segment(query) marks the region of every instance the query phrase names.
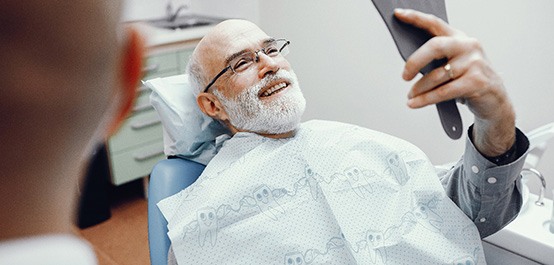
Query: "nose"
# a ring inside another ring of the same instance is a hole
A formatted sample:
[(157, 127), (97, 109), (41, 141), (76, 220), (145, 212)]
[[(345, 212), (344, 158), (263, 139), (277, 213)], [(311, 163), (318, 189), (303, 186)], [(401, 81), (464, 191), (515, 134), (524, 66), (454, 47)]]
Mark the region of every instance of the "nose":
[(278, 57), (271, 57), (262, 52), (258, 52), (258, 75), (260, 79), (261, 79), (268, 75), (269, 74), (273, 74), (279, 70), (279, 65), (278, 60), (277, 62)]

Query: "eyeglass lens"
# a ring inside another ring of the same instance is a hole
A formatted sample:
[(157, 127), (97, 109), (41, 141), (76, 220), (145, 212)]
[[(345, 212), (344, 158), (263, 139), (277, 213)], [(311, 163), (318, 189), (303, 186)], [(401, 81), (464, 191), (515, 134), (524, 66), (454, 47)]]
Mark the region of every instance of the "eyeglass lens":
[(288, 41), (284, 40), (276, 40), (266, 44), (263, 48), (258, 51), (254, 52), (247, 52), (231, 61), (229, 64), (230, 67), (233, 72), (238, 74), (250, 68), (254, 63), (258, 61), (258, 53), (261, 52), (270, 57), (275, 57), (281, 54), (281, 55), (285, 56), (288, 52)]

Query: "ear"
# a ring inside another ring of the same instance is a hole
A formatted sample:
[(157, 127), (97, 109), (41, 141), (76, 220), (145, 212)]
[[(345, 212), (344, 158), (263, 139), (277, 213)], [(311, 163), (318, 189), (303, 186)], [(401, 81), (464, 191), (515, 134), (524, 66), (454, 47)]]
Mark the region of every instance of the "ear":
[(211, 117), (217, 120), (228, 121), (228, 117), (226, 112), (219, 101), (216, 96), (210, 93), (200, 93), (197, 97), (197, 103), (202, 112)]
[(109, 127), (109, 135), (114, 134), (131, 111), (137, 94), (137, 86), (142, 74), (142, 61), (144, 54), (144, 42), (138, 31), (131, 27), (126, 28), (127, 38), (122, 49), (120, 63), (118, 71), (118, 80), (119, 92), (121, 96), (119, 106), (112, 122)]

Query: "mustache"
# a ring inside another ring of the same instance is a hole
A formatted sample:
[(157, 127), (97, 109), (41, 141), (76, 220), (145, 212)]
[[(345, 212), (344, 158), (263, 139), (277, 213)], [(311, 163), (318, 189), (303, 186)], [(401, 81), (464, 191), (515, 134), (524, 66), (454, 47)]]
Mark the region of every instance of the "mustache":
[(294, 83), (294, 79), (292, 75), (289, 71), (281, 69), (279, 69), (279, 70), (264, 77), (259, 83), (255, 85), (256, 89), (256, 92), (258, 92), (265, 87), (274, 82), (281, 79), (286, 81), (292, 85)]

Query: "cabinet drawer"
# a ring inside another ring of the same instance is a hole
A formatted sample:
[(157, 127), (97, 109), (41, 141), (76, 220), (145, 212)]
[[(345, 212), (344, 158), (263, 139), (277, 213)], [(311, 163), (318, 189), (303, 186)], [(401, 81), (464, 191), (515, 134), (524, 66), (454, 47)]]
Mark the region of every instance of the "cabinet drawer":
[(152, 110), (154, 109), (150, 102), (150, 95), (151, 93), (149, 89), (148, 92), (144, 92), (139, 94), (135, 101), (135, 103), (133, 109), (133, 113), (130, 114), (133, 116), (140, 112)]
[(152, 76), (158, 75), (164, 73), (178, 70), (179, 66), (176, 52), (168, 52), (170, 53), (161, 54), (149, 57), (144, 65), (145, 79), (149, 79)]
[(128, 118), (118, 132), (118, 133), (111, 137), (109, 141), (109, 149), (112, 154), (156, 139), (162, 139), (163, 134), (161, 122), (155, 110), (151, 108), (151, 110), (140, 112), (133, 115), (132, 117)]
[(149, 144), (120, 153), (111, 156), (112, 182), (115, 185), (119, 185), (133, 180), (142, 177), (149, 175), (156, 162), (165, 158), (163, 151), (163, 142), (161, 138), (159, 141), (155, 141)]

